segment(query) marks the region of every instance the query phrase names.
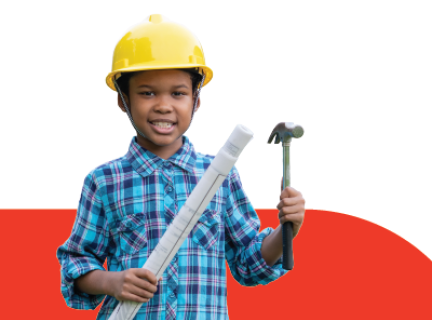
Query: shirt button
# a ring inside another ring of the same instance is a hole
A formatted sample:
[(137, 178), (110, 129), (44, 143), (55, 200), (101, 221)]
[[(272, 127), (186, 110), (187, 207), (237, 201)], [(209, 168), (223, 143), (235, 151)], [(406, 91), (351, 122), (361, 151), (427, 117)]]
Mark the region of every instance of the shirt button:
[(132, 222), (128, 221), (126, 224), (127, 227), (132, 227)]
[(164, 164), (164, 166), (168, 168), (169, 166), (170, 168), (170, 163), (167, 161), (165, 161)]
[(169, 192), (173, 191), (173, 188), (172, 187), (168, 187), (167, 190)]
[(172, 292), (170, 295), (171, 298), (174, 298), (175, 296), (174, 292), (173, 294)]

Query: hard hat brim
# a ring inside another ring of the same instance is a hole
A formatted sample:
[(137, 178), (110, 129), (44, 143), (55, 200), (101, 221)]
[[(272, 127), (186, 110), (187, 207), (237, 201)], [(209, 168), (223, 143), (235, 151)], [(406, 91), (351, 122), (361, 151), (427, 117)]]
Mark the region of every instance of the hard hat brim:
[(122, 73), (137, 72), (153, 70), (181, 69), (187, 69), (200, 68), (205, 75), (205, 79), (203, 85), (203, 87), (210, 82), (213, 77), (213, 71), (207, 66), (200, 64), (178, 64), (180, 65), (158, 66), (136, 66), (125, 68), (118, 70), (116, 70), (108, 74), (106, 78), (106, 83), (113, 91), (117, 91), (114, 85), (113, 80), (118, 78)]

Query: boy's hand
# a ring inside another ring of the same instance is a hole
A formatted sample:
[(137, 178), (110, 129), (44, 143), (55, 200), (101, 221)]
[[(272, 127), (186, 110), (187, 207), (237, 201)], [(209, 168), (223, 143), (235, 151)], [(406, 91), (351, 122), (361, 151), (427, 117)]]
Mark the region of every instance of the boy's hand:
[(305, 200), (300, 192), (291, 187), (286, 187), (281, 193), (280, 198), (281, 200), (277, 206), (277, 209), (279, 209), (279, 219), (282, 226), (286, 222), (291, 221), (293, 224), (293, 238), (297, 235), (302, 224), (304, 219), (305, 211)]
[[(127, 300), (142, 303), (148, 302), (154, 295), (157, 290), (157, 280), (154, 274), (150, 271), (145, 269), (139, 268), (132, 268), (117, 273), (115, 281), (113, 281), (112, 286), (112, 294), (117, 300), (122, 301)], [(161, 280), (162, 278), (158, 279)]]

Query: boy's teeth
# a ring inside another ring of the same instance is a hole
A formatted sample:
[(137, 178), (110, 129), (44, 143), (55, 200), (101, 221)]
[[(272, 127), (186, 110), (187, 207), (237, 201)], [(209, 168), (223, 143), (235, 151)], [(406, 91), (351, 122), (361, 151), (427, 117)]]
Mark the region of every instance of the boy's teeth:
[(174, 124), (167, 122), (153, 122), (153, 124), (161, 128), (169, 128)]

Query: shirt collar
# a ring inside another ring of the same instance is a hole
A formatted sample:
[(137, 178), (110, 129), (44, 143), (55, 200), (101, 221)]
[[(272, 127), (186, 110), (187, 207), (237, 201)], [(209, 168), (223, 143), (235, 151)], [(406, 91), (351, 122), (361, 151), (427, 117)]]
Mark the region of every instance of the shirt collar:
[(186, 136), (182, 136), (183, 144), (181, 148), (173, 155), (169, 159), (165, 160), (161, 158), (139, 145), (136, 140), (136, 137), (133, 137), (129, 147), (129, 149), (125, 157), (136, 171), (141, 175), (145, 177), (151, 174), (155, 170), (163, 165), (167, 161), (175, 165), (176, 165), (190, 173), (192, 173), (196, 159), (196, 154), (193, 145)]

